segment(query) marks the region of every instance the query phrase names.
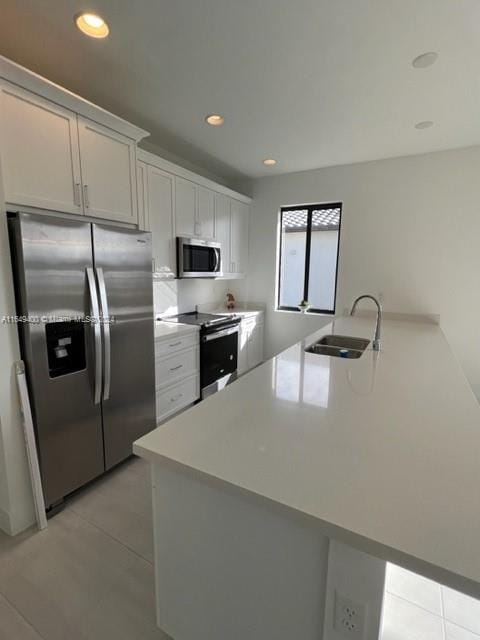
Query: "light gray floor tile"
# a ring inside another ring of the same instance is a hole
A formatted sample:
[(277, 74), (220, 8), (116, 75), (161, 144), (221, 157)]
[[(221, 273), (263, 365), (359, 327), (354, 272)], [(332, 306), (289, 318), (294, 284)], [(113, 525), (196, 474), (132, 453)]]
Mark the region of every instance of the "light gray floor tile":
[(458, 626), (446, 621), (446, 640), (480, 640), (480, 636)]
[(149, 464), (138, 458), (133, 458), (122, 465), (106, 476), (69, 499), (67, 507), (134, 551), (147, 560), (153, 563), (153, 532), (150, 469)]
[(446, 619), (479, 635), (480, 635), (480, 601), (453, 590), (446, 587), (442, 587), (444, 606), (444, 614)]
[[(128, 580), (127, 570), (141, 562), (150, 569), (144, 571), (145, 588), (152, 589), (150, 576), (151, 566), (134, 553), (67, 509), (49, 521), (48, 530), (26, 533), (16, 538), (5, 540), (5, 535), (0, 541), (0, 591), (45, 640), (67, 640), (103, 639), (101, 635), (82, 635), (82, 623), (124, 580)], [(122, 617), (122, 606), (117, 614)]]
[(137, 562), (127, 569), (115, 586), (106, 597), (99, 601), (97, 607), (89, 612), (89, 616), (82, 621), (82, 630), (84, 638), (100, 638), (104, 640), (130, 640), (134, 639), (149, 640), (167, 640), (168, 636), (164, 634), (156, 627), (155, 614), (154, 579), (154, 570), (152, 565), (138, 557)]
[(0, 533), (0, 595), (0, 636), (1, 640), (170, 640), (156, 627), (155, 611), (150, 474), (149, 465), (138, 459), (132, 459), (78, 494), (67, 504), (67, 508), (49, 521), (48, 528), (42, 532), (32, 529), (13, 538)]
[(385, 586), (386, 591), (403, 598), (436, 614), (442, 617), (442, 606), (440, 585), (434, 582), (407, 570), (390, 563), (387, 563)]
[(443, 620), (438, 616), (420, 607), (389, 593), (385, 593), (381, 636), (381, 640), (443, 640)]
[(32, 627), (8, 602), (4, 597), (0, 595), (0, 640), (42, 640), (41, 638)]

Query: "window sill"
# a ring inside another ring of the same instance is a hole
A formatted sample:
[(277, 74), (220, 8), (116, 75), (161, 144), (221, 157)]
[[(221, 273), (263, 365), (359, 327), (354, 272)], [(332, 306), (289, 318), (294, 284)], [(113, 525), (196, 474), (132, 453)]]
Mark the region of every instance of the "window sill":
[(335, 312), (310, 311), (304, 312), (286, 309), (276, 308), (273, 310), (277, 313), (288, 314), (300, 316), (324, 317), (331, 318), (335, 317)]

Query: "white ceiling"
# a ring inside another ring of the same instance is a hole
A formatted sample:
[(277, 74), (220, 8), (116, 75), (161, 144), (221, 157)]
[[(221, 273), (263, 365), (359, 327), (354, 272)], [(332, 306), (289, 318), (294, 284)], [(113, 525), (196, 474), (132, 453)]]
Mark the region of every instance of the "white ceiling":
[[(2, 0), (0, 19), (0, 52), (152, 132), (152, 142), (217, 174), (232, 179), (259, 176), (472, 145), (480, 143), (480, 0), (107, 0)], [(111, 27), (110, 37), (102, 41), (86, 38), (74, 28), (73, 15), (84, 9), (97, 10)], [(440, 53), (434, 67), (414, 70), (411, 60), (427, 50)], [(218, 129), (204, 124), (206, 113), (223, 113), (227, 123)], [(413, 124), (425, 120), (434, 120), (432, 129), (416, 130)], [(261, 162), (266, 156), (278, 159), (277, 167), (265, 168)]]

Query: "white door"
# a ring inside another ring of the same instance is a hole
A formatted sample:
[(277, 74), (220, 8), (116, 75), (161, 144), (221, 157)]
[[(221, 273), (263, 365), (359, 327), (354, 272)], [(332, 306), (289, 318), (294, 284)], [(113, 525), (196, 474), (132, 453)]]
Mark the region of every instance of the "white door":
[(230, 249), (230, 240), (231, 228), (230, 221), (231, 217), (230, 212), (230, 201), (228, 197), (221, 194), (216, 194), (215, 199), (215, 240), (221, 244), (222, 269), (224, 275), (231, 273)]
[(176, 236), (185, 236), (189, 237), (199, 235), (196, 222), (196, 208), (197, 188), (195, 184), (189, 181), (179, 177), (175, 177), (175, 230)]
[(134, 141), (124, 136), (85, 118), (78, 117), (81, 167), (85, 214), (91, 216), (107, 219), (137, 224), (138, 218), (136, 203), (135, 154), (135, 146)]
[(5, 195), (5, 200), (10, 203), (78, 214), (83, 212), (80, 194), (80, 172), (77, 125), (77, 114), (7, 83), (0, 85), (0, 148)]
[(248, 223), (249, 207), (240, 202), (231, 199), (231, 253), (232, 271), (236, 274), (244, 276), (247, 270), (248, 250)]
[(199, 186), (198, 188), (197, 228), (199, 235), (204, 238), (213, 239), (215, 235), (215, 193), (209, 189)]
[(148, 227), (152, 234), (152, 253), (154, 274), (158, 277), (167, 278), (175, 278), (175, 243), (173, 223), (174, 176), (163, 171), (153, 166), (148, 166), (147, 185), (147, 194)]

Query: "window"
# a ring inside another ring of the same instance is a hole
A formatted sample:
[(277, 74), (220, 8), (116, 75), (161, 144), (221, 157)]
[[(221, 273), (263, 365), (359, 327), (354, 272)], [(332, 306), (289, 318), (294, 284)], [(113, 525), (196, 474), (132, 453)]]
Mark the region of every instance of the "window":
[(299, 306), (303, 300), (308, 301), (310, 305), (309, 312), (326, 313), (335, 313), (335, 306), (342, 203), (332, 203), (317, 205), (300, 205), (281, 208), (281, 219), (279, 261), (278, 304), (277, 309), (282, 310), (300, 311)]

